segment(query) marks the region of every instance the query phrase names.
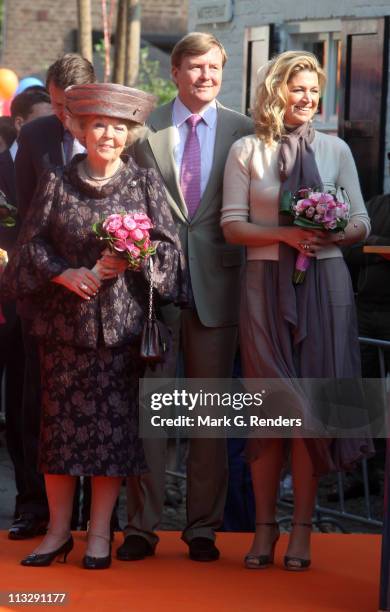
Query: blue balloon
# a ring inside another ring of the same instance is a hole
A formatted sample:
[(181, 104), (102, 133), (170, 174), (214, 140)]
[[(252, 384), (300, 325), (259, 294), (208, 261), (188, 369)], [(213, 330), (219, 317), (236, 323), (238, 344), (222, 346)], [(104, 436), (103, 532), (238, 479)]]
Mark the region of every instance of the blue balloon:
[(22, 79), (21, 79), (17, 88), (14, 95), (18, 95), (19, 94), (29, 87), (36, 86), (44, 86), (42, 81), (39, 79), (35, 77), (26, 77)]

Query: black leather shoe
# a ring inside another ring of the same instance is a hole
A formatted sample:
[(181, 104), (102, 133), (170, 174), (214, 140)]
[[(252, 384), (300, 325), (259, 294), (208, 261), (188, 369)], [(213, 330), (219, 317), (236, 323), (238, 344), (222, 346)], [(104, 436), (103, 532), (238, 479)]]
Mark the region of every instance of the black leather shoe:
[(106, 569), (110, 567), (111, 563), (111, 548), (108, 556), (104, 557), (93, 557), (89, 555), (85, 555), (83, 558), (83, 567), (90, 570), (95, 569)]
[(205, 562), (218, 560), (220, 555), (219, 551), (212, 540), (208, 538), (202, 537), (196, 537), (191, 540), (188, 545), (189, 547), (189, 556), (191, 560)]
[(111, 565), (111, 538), (106, 537), (95, 533), (89, 532), (88, 537), (95, 537), (103, 539), (107, 543), (109, 548), (108, 555), (101, 557), (94, 557), (87, 554), (83, 557), (83, 567), (90, 570), (105, 569), (109, 568)]
[(119, 560), (126, 561), (132, 561), (141, 560), (149, 556), (153, 556), (155, 553), (155, 546), (149, 543), (146, 539), (141, 536), (135, 535), (130, 535), (125, 538), (124, 542), (117, 550), (116, 555)]
[(70, 536), (61, 546), (54, 550), (50, 552), (46, 553), (33, 553), (29, 555), (21, 561), (21, 565), (25, 566), (36, 567), (42, 567), (49, 566), (57, 557), (62, 558), (62, 563), (66, 563), (66, 560), (69, 553), (73, 548), (74, 545), (72, 536)]
[(8, 534), (9, 539), (14, 540), (20, 540), (32, 538), (39, 535), (44, 535), (47, 530), (47, 521), (38, 518), (31, 514), (23, 514), (14, 521), (9, 529)]

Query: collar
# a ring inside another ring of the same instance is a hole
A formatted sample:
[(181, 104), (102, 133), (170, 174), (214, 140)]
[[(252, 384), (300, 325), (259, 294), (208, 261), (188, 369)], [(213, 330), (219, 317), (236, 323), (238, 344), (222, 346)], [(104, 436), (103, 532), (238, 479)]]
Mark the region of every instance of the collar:
[(18, 144), (16, 139), (12, 144), (9, 149), (9, 152), (11, 156), (13, 161), (15, 161), (16, 154), (18, 149)]
[[(183, 103), (177, 95), (174, 101), (172, 113), (172, 120), (174, 125), (178, 128), (182, 126), (188, 118), (190, 116), (193, 114)], [(200, 115), (207, 126), (212, 129), (215, 125), (217, 120), (217, 105), (215, 99), (204, 108), (198, 113), (196, 113)]]

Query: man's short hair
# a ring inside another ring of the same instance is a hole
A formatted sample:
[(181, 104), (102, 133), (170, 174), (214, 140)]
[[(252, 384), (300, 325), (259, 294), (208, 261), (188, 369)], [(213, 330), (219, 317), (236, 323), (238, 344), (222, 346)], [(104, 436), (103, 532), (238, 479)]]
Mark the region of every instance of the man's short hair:
[(48, 69), (46, 80), (46, 84), (47, 90), (51, 83), (60, 89), (64, 90), (69, 86), (87, 84), (96, 82), (96, 78), (93, 65), (90, 61), (76, 53), (69, 53), (64, 55), (54, 62)]
[(227, 60), (227, 53), (221, 42), (214, 36), (212, 34), (200, 32), (191, 32), (185, 36), (179, 41), (177, 42), (172, 51), (171, 58), (171, 63), (172, 67), (179, 67), (184, 56), (196, 56), (205, 54), (214, 47), (216, 47), (220, 49), (222, 56), (222, 66), (224, 66)]
[(42, 103), (50, 104), (50, 97), (47, 91), (43, 90), (38, 91), (36, 90), (26, 90), (15, 96), (11, 103), (10, 111), (12, 120), (15, 120), (16, 116), (21, 116), (24, 120), (29, 116), (32, 111), (34, 105)]

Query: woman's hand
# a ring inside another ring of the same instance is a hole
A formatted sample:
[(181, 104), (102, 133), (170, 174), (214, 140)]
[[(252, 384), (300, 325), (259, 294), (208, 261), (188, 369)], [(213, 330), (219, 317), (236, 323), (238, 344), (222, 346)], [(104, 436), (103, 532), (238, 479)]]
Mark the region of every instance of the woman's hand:
[(278, 229), (282, 229), (282, 235), (281, 240), (290, 246), (296, 249), (300, 252), (310, 257), (315, 257), (319, 251), (333, 243), (339, 243), (339, 236), (335, 233), (326, 231), (305, 229), (295, 226), (289, 226)]
[(83, 267), (77, 269), (69, 268), (59, 275), (51, 279), (52, 282), (62, 285), (69, 290), (75, 293), (85, 300), (90, 300), (90, 298), (95, 296), (101, 285), (101, 283), (99, 279), (90, 269)]
[(114, 253), (108, 249), (105, 249), (102, 254), (102, 256), (96, 263), (93, 269), (97, 276), (102, 280), (106, 280), (114, 278), (128, 269), (128, 262), (122, 257)]

